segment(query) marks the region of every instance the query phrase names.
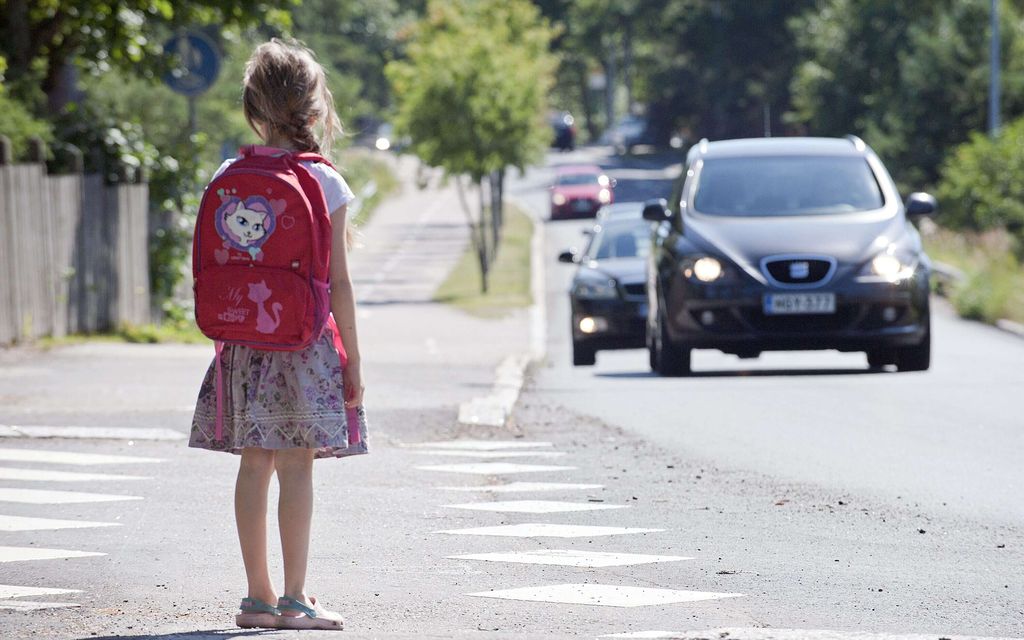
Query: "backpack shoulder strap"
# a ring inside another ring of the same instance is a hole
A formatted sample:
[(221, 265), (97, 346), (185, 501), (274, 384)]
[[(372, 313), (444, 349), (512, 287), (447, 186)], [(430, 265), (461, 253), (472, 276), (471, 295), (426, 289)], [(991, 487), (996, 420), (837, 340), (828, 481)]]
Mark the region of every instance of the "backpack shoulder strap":
[(299, 153), (292, 153), (290, 157), (299, 162), (305, 161), (325, 164), (333, 169), (335, 168), (331, 162), (318, 153), (308, 152), (301, 152)]

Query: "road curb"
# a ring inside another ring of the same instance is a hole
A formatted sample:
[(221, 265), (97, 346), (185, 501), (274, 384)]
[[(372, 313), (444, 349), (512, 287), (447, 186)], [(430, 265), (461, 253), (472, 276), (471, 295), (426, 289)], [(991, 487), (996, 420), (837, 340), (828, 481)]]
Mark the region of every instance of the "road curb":
[(995, 325), (998, 329), (1024, 339), (1024, 324), (1007, 319), (1001, 319), (996, 321)]
[[(458, 422), (464, 424), (504, 427), (511, 415), (525, 381), (526, 373), (531, 364), (542, 361), (546, 353), (546, 314), (544, 266), (544, 228), (542, 220), (531, 218), (533, 225), (530, 262), (531, 279), (530, 283), (532, 302), (528, 312), (530, 333), (529, 348), (526, 353), (509, 355), (495, 369), (495, 381), (490, 394), (460, 404)], [(527, 216), (531, 210), (523, 203), (510, 198)]]

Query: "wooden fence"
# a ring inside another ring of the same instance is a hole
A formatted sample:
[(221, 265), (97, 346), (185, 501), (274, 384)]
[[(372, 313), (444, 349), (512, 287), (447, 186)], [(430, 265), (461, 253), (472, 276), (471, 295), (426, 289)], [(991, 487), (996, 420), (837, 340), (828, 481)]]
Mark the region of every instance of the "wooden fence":
[(143, 324), (150, 320), (150, 300), (148, 262), (148, 186), (144, 184), (106, 184), (103, 176), (78, 173), (48, 176), (44, 160), (46, 151), (41, 143), (33, 143), (28, 164), (11, 164), (9, 143), (0, 136), (0, 334), (0, 346), (44, 337), (109, 330), (126, 323)]

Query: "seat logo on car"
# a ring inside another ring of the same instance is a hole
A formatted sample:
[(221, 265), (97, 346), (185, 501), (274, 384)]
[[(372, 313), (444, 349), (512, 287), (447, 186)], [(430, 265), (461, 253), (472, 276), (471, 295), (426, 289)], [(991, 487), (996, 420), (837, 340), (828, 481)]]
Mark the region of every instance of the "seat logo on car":
[(809, 278), (810, 272), (810, 264), (806, 261), (794, 261), (789, 264), (789, 275), (791, 279), (796, 280)]

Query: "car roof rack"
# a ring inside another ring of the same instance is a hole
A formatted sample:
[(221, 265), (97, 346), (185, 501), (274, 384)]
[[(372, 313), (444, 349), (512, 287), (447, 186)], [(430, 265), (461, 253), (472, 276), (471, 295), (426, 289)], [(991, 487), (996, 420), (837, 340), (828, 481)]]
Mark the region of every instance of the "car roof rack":
[(844, 138), (851, 142), (858, 151), (865, 151), (867, 147), (866, 143), (859, 137), (852, 134), (848, 134)]

